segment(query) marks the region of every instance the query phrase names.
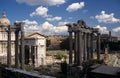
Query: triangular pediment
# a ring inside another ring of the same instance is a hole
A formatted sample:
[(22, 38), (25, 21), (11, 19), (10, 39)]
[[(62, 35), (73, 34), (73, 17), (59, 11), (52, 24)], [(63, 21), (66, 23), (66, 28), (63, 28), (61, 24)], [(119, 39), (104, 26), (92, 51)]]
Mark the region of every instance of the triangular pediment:
[(28, 35), (27, 34), (26, 38), (43, 38), (45, 36), (39, 33), (33, 33)]

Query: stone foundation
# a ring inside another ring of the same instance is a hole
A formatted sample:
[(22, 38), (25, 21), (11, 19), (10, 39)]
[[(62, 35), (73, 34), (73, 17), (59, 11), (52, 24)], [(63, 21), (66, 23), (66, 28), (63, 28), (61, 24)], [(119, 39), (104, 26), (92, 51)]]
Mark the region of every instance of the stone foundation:
[[(0, 63), (2, 64), (6, 64), (7, 66), (7, 56), (3, 56), (1, 57), (0, 58)], [(11, 57), (11, 64), (14, 65), (15, 63), (15, 57), (13, 57), (15, 56)]]
[(5, 68), (3, 69), (2, 70), (2, 78), (57, 78), (55, 77), (43, 75), (38, 74), (40, 73), (35, 72), (31, 72), (19, 69), (11, 68)]
[(68, 70), (67, 74), (67, 78), (82, 78), (83, 74), (82, 70), (83, 72), (83, 67), (82, 66), (78, 66), (68, 65), (68, 69), (66, 70)]

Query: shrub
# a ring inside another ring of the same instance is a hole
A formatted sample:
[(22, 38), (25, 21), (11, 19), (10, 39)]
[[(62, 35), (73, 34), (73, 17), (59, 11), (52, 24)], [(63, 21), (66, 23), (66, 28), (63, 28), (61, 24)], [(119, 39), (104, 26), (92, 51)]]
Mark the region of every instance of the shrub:
[(58, 52), (56, 55), (56, 58), (59, 59), (67, 59), (68, 56), (66, 56), (68, 55), (62, 52)]

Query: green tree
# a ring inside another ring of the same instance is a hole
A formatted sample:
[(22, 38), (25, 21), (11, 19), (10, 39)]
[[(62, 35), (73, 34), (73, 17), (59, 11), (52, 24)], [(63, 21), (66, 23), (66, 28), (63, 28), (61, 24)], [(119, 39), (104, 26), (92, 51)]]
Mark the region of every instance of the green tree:
[(57, 52), (56, 57), (56, 58), (61, 60), (62, 59), (66, 60), (68, 57), (66, 53), (62, 52)]

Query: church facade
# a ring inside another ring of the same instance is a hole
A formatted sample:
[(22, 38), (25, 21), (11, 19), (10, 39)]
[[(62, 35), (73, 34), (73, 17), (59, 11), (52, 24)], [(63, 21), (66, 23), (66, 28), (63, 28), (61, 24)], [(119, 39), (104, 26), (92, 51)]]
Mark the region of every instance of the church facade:
[[(0, 62), (1, 61), (4, 63), (6, 63), (7, 60), (5, 59), (7, 56), (7, 43), (8, 37), (7, 30), (10, 25), (10, 21), (7, 19), (5, 11), (4, 13), (3, 11), (2, 16), (0, 19), (0, 60), (1, 58)], [(11, 52), (12, 58), (15, 54), (15, 47), (14, 49), (15, 45), (15, 33), (13, 32), (11, 32)]]
[[(34, 65), (36, 67), (40, 66), (41, 65), (45, 65), (46, 49), (46, 40), (45, 36), (42, 35), (38, 33), (34, 33), (27, 35), (25, 33), (24, 41), (25, 39), (24, 43), (25, 42), (24, 44), (25, 48), (25, 64)], [(7, 48), (8, 35), (7, 31), (9, 26), (11, 26), (11, 24), (9, 20), (6, 16), (6, 13), (4, 12), (3, 11), (2, 16), (0, 19), (0, 61), (1, 63), (5, 63), (6, 65), (7, 61), (7, 51), (8, 53)], [(15, 50), (15, 32), (11, 32), (11, 57), (14, 65)]]

